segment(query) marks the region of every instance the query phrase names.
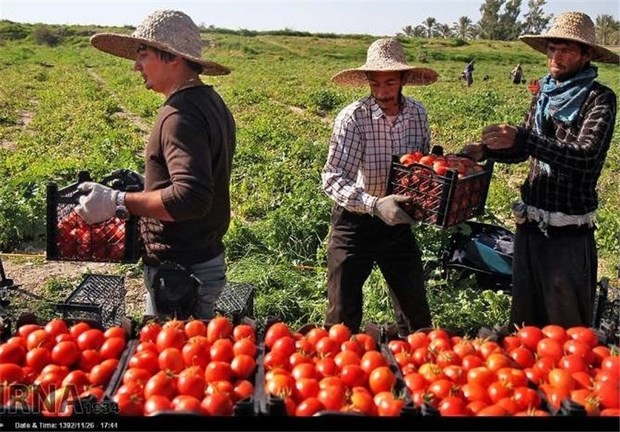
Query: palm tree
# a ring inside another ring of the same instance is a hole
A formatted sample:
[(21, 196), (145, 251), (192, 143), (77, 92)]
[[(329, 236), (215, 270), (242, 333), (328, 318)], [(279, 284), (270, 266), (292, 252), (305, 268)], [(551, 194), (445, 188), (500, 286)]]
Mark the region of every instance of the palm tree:
[(464, 40), (471, 36), (472, 25), (472, 21), (469, 17), (465, 16), (461, 16), (458, 21), (453, 24), (453, 29), (457, 37)]
[(453, 35), (451, 27), (447, 24), (438, 24), (437, 26), (436, 24), (436, 29), (439, 35), (443, 38), (451, 38)]
[(618, 43), (618, 35), (620, 28), (620, 22), (615, 20), (611, 15), (607, 14), (603, 14), (596, 17), (595, 21), (596, 27), (596, 37), (599, 43), (603, 45), (616, 44)]
[(437, 23), (437, 20), (433, 17), (428, 17), (422, 22), (425, 26), (426, 30), (426, 37), (429, 38), (433, 37), (433, 31)]

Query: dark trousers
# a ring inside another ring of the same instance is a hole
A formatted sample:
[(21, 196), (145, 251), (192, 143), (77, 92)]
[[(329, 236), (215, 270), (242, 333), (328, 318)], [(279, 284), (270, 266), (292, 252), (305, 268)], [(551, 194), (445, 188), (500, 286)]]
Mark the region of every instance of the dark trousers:
[(387, 283), (395, 311), (399, 334), (405, 335), (420, 328), (431, 326), (431, 317), (426, 295), (421, 257), (421, 253), (409, 225), (390, 226), (372, 215), (352, 213), (336, 205), (332, 213), (332, 225), (328, 243), (328, 299), (329, 303), (326, 318), (326, 324), (344, 323), (354, 332), (359, 331), (362, 319), (363, 305), (362, 287), (376, 263)]
[(592, 322), (597, 280), (597, 253), (593, 228), (581, 227), (569, 227), (563, 228), (549, 227), (548, 238), (533, 224), (527, 223), (517, 226), (514, 245), (513, 268), (513, 285), (511, 315), (511, 322), (518, 325), (535, 325), (541, 327), (548, 324), (557, 324), (567, 328), (573, 326), (591, 326)]

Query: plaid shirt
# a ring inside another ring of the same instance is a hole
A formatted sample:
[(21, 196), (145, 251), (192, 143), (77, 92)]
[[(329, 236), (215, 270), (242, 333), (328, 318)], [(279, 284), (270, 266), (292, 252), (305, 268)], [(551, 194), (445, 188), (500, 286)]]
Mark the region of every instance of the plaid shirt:
[(350, 211), (360, 213), (371, 213), (378, 198), (386, 195), (393, 154), (398, 155), (417, 150), (428, 154), (430, 142), (429, 126), (425, 109), (419, 102), (407, 97), (403, 97), (403, 106), (392, 125), (372, 96), (367, 96), (343, 109), (336, 118), (330, 142), (328, 157), (322, 173), (322, 186), (326, 194), (339, 205)]
[(486, 157), (508, 163), (519, 163), (531, 157), (529, 174), (521, 189), (521, 197), (524, 203), (549, 212), (560, 212), (570, 215), (582, 215), (595, 211), (598, 206), (598, 198), (596, 187), (613, 134), (616, 114), (616, 95), (611, 89), (595, 81), (590, 92), (580, 110), (578, 117), (574, 123), (566, 124), (553, 119), (552, 124), (547, 125), (544, 136), (534, 132), (534, 120), (536, 108), (536, 98), (532, 101), (524, 127), (519, 127), (514, 148), (506, 150), (488, 150)]

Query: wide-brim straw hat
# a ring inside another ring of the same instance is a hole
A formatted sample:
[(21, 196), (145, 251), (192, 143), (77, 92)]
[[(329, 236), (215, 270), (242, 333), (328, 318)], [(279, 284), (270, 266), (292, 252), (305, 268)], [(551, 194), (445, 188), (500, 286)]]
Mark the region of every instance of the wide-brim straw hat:
[(358, 68), (344, 70), (338, 73), (331, 78), (332, 82), (339, 84), (356, 85), (368, 85), (367, 72), (406, 72), (403, 83), (407, 85), (426, 85), (431, 84), (438, 79), (438, 73), (432, 69), (411, 66), (407, 63), (403, 47), (397, 39), (393, 38), (383, 38), (372, 43), (368, 49), (366, 63)]
[(595, 32), (595, 25), (589, 16), (581, 12), (566, 12), (557, 16), (550, 27), (545, 33), (538, 35), (524, 35), (518, 38), (536, 50), (545, 54), (547, 53), (547, 47), (549, 39), (558, 39), (576, 42), (590, 46), (593, 51), (592, 61), (596, 61), (606, 63), (620, 63), (620, 56), (616, 53), (596, 43)]
[(100, 50), (119, 57), (135, 60), (138, 48), (143, 45), (159, 49), (203, 66), (202, 75), (225, 75), (230, 73), (230, 69), (215, 62), (202, 59), (203, 42), (200, 35), (200, 30), (188, 15), (180, 11), (170, 10), (158, 10), (149, 15), (136, 29), (131, 35), (127, 35), (112, 33), (101, 33), (93, 35), (90, 40), (92, 45)]

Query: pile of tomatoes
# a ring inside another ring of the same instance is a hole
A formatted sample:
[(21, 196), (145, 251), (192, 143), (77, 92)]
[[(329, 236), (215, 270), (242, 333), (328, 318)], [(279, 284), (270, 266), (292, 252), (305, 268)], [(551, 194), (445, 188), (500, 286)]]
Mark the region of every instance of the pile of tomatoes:
[(125, 248), (126, 222), (116, 217), (94, 225), (89, 225), (72, 209), (68, 214), (58, 220), (56, 244), (60, 259), (92, 261), (99, 261), (120, 262), (124, 258)]
[[(393, 193), (410, 196), (413, 200), (403, 207), (414, 219), (430, 223), (442, 222), (437, 220), (439, 213), (447, 212), (447, 225), (453, 225), (474, 216), (476, 211), (481, 204), (490, 183), (490, 176), (478, 175), (484, 172), (484, 168), (470, 159), (454, 155), (443, 156), (432, 154), (424, 155), (418, 152), (404, 154), (400, 158), (400, 166), (392, 171), (391, 183), (393, 187)], [(450, 202), (443, 202), (446, 189), (452, 187), (451, 179), (447, 176), (448, 170), (454, 170), (457, 174), (452, 196), (447, 198)]]
[(249, 324), (238, 324), (234, 326), (228, 318), (220, 316), (207, 321), (197, 320), (182, 321), (172, 320), (161, 323), (152, 321), (140, 328), (135, 350), (130, 356), (117, 388), (113, 393), (113, 400), (118, 405), (121, 415), (150, 415), (173, 411), (215, 416), (233, 416), (235, 404), (253, 396), (257, 355), (259, 351), (254, 327)]
[(73, 401), (91, 396), (100, 401), (113, 373), (119, 365), (119, 360), (126, 345), (125, 331), (119, 327), (112, 327), (104, 331), (85, 322), (77, 322), (71, 325), (61, 319), (52, 319), (44, 325), (26, 324), (19, 327), (15, 335), (0, 346), (0, 403), (6, 412), (21, 411), (40, 413), (48, 416), (73, 414)]
[(278, 398), (283, 400), (288, 416), (311, 416), (323, 411), (351, 412), (375, 416), (399, 416), (407, 400), (403, 383), (398, 381), (396, 372), (390, 365), (388, 358), (380, 351), (374, 338), (366, 333), (353, 334), (344, 324), (335, 324), (328, 328), (313, 326), (305, 332), (292, 332), (285, 323), (275, 323), (268, 328), (265, 334), (264, 379), (265, 396)]
[(437, 329), (427, 332), (414, 332), (405, 339), (388, 341), (388, 346), (401, 370), (412, 400), (418, 406), (425, 404), (432, 405), (442, 416), (547, 416), (558, 412), (563, 401), (573, 401), (583, 406), (589, 416), (620, 416), (619, 404), (620, 390), (620, 357), (608, 347), (599, 344), (596, 333), (591, 328), (573, 327), (568, 329), (555, 325), (541, 327), (525, 326), (498, 342), (482, 338), (469, 339), (458, 336), (450, 336), (445, 330)]

